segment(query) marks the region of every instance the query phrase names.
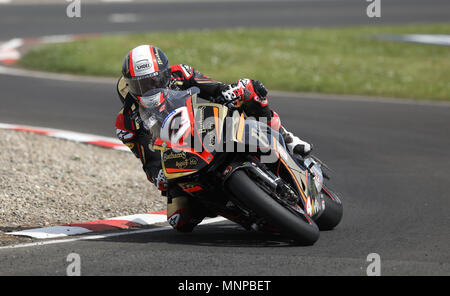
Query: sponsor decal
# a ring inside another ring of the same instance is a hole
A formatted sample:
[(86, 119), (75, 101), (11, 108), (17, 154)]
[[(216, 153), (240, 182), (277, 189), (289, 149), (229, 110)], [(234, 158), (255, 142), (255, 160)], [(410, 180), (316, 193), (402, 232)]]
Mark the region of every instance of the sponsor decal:
[(206, 107), (202, 106), (197, 109), (198, 119), (197, 123), (198, 127), (198, 133), (201, 134), (202, 134), (207, 131), (206, 130), (204, 127), (204, 112)]
[(193, 157), (189, 159), (189, 165), (192, 166), (196, 166), (198, 164), (198, 160), (195, 158)]
[(176, 161), (175, 166), (179, 169), (183, 169), (187, 167), (189, 163), (190, 162), (186, 159), (185, 159), (181, 161)]
[(140, 72), (152, 68), (152, 64), (150, 63), (148, 59), (144, 59), (136, 62), (136, 71)]
[(171, 151), (169, 152), (171, 153), (165, 153), (163, 157), (164, 162), (165, 161), (173, 159), (178, 159), (183, 158), (181, 159), (186, 159), (186, 152), (183, 152), (175, 153)]
[(168, 223), (173, 227), (176, 227), (178, 223), (180, 218), (180, 214), (178, 213), (173, 215), (168, 219)]
[[(187, 167), (194, 167), (198, 164), (198, 160), (196, 158), (192, 157), (188, 159), (187, 157), (186, 159), (186, 155), (184, 155), (184, 159), (179, 161), (177, 161), (175, 162), (175, 166), (179, 169), (183, 169)], [(182, 153), (184, 153), (183, 151)]]
[(162, 65), (163, 63), (160, 57), (159, 52), (158, 50), (153, 51), (155, 52), (155, 56), (157, 60), (158, 65)]

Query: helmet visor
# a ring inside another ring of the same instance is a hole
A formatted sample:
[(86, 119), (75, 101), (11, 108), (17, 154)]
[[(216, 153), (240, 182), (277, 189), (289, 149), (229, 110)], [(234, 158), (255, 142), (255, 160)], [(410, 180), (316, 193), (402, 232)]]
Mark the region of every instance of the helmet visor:
[(156, 72), (142, 76), (130, 78), (125, 78), (128, 87), (131, 93), (138, 96), (141, 96), (150, 90), (157, 88), (163, 88), (167, 87), (170, 79), (170, 69), (166, 69)]

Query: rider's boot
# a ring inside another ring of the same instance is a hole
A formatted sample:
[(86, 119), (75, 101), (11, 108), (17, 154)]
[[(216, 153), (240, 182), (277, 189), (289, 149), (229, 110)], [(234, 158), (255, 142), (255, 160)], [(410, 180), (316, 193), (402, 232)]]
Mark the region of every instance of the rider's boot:
[(280, 128), (280, 133), (281, 133), (289, 150), (292, 154), (297, 154), (303, 157), (308, 156), (311, 151), (313, 148), (312, 144), (306, 142), (302, 140), (296, 136), (292, 133), (288, 131), (283, 127)]
[(312, 144), (306, 142), (302, 140), (296, 136), (292, 133), (286, 130), (281, 124), (280, 119), (278, 115), (275, 111), (271, 110), (272, 112), (272, 117), (268, 124), (273, 129), (277, 130), (282, 135), (287, 147), (292, 154), (296, 154), (302, 157), (306, 156), (310, 153), (313, 148)]

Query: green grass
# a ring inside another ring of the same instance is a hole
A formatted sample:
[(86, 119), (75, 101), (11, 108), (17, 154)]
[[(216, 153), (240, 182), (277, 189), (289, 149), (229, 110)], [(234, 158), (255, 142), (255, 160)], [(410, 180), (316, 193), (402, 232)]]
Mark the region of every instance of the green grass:
[(450, 23), (448, 24), (331, 28), (273, 29), (243, 29), (221, 30), (183, 31), (178, 32), (106, 36), (96, 39), (82, 40), (71, 43), (49, 44), (32, 50), (24, 56), (19, 65), (26, 68), (56, 72), (119, 77), (123, 58), (130, 49), (141, 44), (151, 44), (160, 47), (168, 56), (171, 64), (185, 63), (191, 65), (200, 71), (217, 80), (229, 83), (243, 77), (248, 77), (260, 80), (271, 90), (277, 90), (382, 96), (419, 99), (450, 100), (450, 47), (440, 46), (372, 40), (371, 36), (382, 34), (450, 34)]

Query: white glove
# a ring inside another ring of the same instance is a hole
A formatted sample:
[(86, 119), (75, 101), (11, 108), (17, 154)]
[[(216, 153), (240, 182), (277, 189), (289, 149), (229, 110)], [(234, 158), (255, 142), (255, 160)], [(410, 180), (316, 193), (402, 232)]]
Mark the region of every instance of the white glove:
[(239, 85), (233, 87), (231, 84), (228, 89), (222, 92), (222, 96), (224, 97), (225, 101), (229, 102), (243, 97), (244, 93), (244, 88), (241, 84), (237, 84)]

